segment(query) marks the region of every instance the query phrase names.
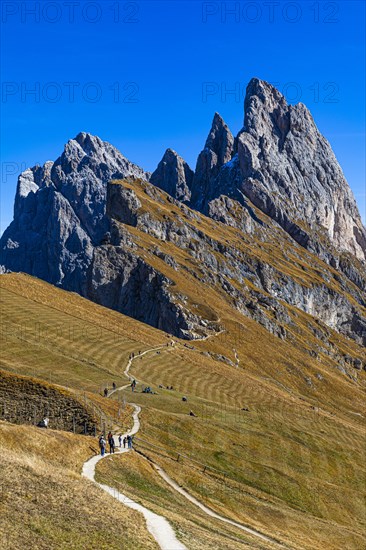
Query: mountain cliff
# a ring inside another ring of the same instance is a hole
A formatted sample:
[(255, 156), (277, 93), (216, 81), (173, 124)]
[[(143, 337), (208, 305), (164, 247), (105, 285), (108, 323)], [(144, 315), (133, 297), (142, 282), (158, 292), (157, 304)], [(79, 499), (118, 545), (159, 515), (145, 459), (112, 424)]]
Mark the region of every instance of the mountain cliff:
[(130, 162), (110, 144), (83, 132), (67, 143), (61, 156), (54, 162), (28, 169), (19, 176), (14, 211), (14, 219), (1, 238), (1, 264), (5, 270), (24, 271), (183, 338), (198, 338), (223, 330), (214, 304), (205, 301), (206, 289), (210, 288), (220, 300), (261, 324), (279, 338), (290, 338), (299, 310), (314, 317), (323, 325), (318, 329), (309, 322), (319, 339), (319, 348), (336, 357), (339, 353), (332, 342), (334, 330), (362, 346), (366, 346), (366, 234), (354, 198), (328, 142), (319, 132), (305, 105), (288, 105), (282, 95), (269, 84), (254, 78), (248, 85), (244, 106), (244, 126), (235, 138), (221, 117), (216, 113), (203, 151), (199, 154), (195, 171), (173, 150), (168, 149), (152, 176)]

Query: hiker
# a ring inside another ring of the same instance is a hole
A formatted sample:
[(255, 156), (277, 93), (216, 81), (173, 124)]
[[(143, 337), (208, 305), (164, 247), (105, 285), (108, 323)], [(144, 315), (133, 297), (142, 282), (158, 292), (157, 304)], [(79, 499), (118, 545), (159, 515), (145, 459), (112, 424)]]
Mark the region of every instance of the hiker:
[(49, 421), (48, 417), (43, 418), (38, 424), (38, 427), (43, 428), (47, 428), (48, 426)]
[(122, 446), (122, 435), (119, 435), (118, 440), (119, 444), (119, 448), (123, 447)]
[(110, 448), (110, 454), (114, 453), (115, 452), (114, 447), (115, 449), (115, 445), (114, 438), (111, 432), (109, 432), (108, 435), (108, 441)]
[(129, 434), (127, 437), (127, 442), (129, 450), (130, 449), (132, 449), (132, 438)]
[(108, 397), (108, 388), (105, 388), (104, 391), (104, 397)]
[(104, 438), (103, 434), (102, 434), (99, 439), (99, 445), (101, 453), (102, 458), (103, 457), (105, 453), (106, 444), (106, 440)]
[(114, 391), (116, 388), (116, 384), (114, 381), (112, 385), (113, 389)]
[(123, 439), (123, 447), (126, 448), (127, 439), (125, 436)]
[(136, 380), (134, 379), (131, 384), (132, 393), (133, 391), (134, 393), (134, 391), (136, 387)]

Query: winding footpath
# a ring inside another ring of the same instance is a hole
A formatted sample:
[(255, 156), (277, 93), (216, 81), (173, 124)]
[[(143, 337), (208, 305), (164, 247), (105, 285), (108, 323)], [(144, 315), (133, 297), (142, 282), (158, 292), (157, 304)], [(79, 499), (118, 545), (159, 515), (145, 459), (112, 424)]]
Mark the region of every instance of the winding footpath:
[[(142, 513), (145, 518), (147, 528), (162, 550), (187, 550), (186, 546), (179, 542), (169, 522), (163, 517), (151, 511), (113, 488), (95, 481), (95, 469), (98, 462), (111, 455), (106, 453), (104, 456), (98, 455), (94, 456), (83, 464), (82, 476), (93, 482), (120, 502), (132, 509)], [(123, 437), (136, 434), (139, 430), (140, 424), (138, 416), (141, 408), (133, 403), (135, 410), (133, 414), (133, 426), (130, 431), (123, 435)], [(127, 452), (131, 449), (120, 449), (114, 454), (122, 454)]]
[[(133, 360), (134, 360), (154, 351), (157, 351), (161, 349), (167, 348), (167, 346), (166, 345), (162, 345), (157, 347), (146, 350), (130, 358), (124, 371), (124, 375), (131, 380), (131, 378), (129, 375), (129, 370), (132, 364)], [(129, 383), (122, 386), (116, 388), (110, 391), (109, 390), (108, 397), (109, 397), (116, 392), (121, 391), (126, 388), (130, 386), (130, 383)]]
[[(82, 475), (93, 482), (120, 502), (129, 507), (142, 513), (146, 520), (147, 528), (162, 550), (187, 550), (186, 546), (181, 543), (176, 537), (174, 531), (166, 518), (155, 513), (129, 498), (113, 488), (95, 481), (95, 469), (98, 462), (111, 455), (106, 453), (104, 456), (98, 455), (94, 456), (84, 463), (82, 471)], [(236, 527), (245, 532), (267, 542), (283, 547), (279, 542), (257, 531), (218, 514), (203, 504), (180, 486), (173, 480), (169, 476), (162, 468), (149, 459), (155, 470), (166, 483), (192, 503), (198, 507), (209, 516)], [(140, 427), (139, 414), (141, 410), (140, 406), (130, 403), (134, 407), (133, 418), (133, 426), (131, 430), (122, 436), (123, 438), (129, 435), (134, 435), (139, 432)], [(130, 378), (129, 373), (133, 360), (141, 357), (146, 354), (168, 347), (164, 345), (147, 350), (130, 358), (124, 372), (125, 376)], [(109, 392), (109, 396), (130, 386), (130, 383), (117, 388)], [(116, 454), (127, 453), (130, 449), (117, 449)]]

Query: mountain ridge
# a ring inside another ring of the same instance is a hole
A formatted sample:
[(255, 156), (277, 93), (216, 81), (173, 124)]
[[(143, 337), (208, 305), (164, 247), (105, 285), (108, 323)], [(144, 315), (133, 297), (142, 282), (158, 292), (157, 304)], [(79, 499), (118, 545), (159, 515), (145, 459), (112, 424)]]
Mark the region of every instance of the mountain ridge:
[[(14, 211), (14, 219), (1, 238), (1, 263), (5, 270), (26, 272), (184, 338), (195, 338), (219, 329), (212, 320), (196, 314), (181, 293), (170, 292), (174, 285), (173, 279), (155, 266), (150, 256), (149, 246), (173, 270), (181, 269), (180, 251), (187, 250), (193, 261), (192, 273), (206, 284), (223, 287), (227, 298), (247, 316), (251, 316), (278, 336), (285, 337), (288, 315), (279, 301), (295, 306), (323, 320), (326, 324), (366, 346), (365, 294), (366, 286), (364, 259), (366, 251), (366, 235), (351, 191), (329, 145), (319, 132), (308, 110), (303, 105), (289, 106), (283, 96), (272, 86), (258, 79), (252, 79), (248, 85), (245, 106), (244, 125), (235, 138), (219, 113), (215, 114), (204, 148), (198, 157), (195, 172), (172, 148), (166, 151), (156, 170), (151, 174), (131, 163), (113, 146), (97, 137), (81, 132), (66, 144), (64, 151), (58, 159), (25, 171), (19, 176)], [(295, 266), (304, 262), (312, 274), (311, 291), (287, 267), (274, 255), (258, 262), (254, 248), (272, 241), (285, 247)], [(263, 309), (264, 295), (268, 295), (278, 318), (274, 322)], [(320, 267), (324, 283), (318, 284), (314, 269), (315, 256), (330, 267)], [(245, 281), (248, 275), (262, 297), (261, 302), (255, 299)], [(232, 228), (227, 246), (219, 237), (223, 225)], [(235, 241), (235, 231), (251, 250), (249, 256)], [(173, 253), (161, 252), (159, 242), (174, 244)], [(337, 279), (333, 270), (338, 270), (337, 291), (330, 282)], [(205, 274), (198, 276), (199, 267), (205, 268)], [(151, 242), (139, 245), (148, 235)], [(203, 222), (208, 231), (198, 229)]]

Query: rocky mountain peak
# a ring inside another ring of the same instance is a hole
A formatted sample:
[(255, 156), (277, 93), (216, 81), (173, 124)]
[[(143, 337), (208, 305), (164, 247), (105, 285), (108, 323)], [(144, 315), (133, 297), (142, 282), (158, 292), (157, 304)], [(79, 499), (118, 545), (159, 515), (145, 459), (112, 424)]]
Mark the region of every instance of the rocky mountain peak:
[(363, 261), (366, 256), (366, 233), (361, 221), (355, 200), (329, 143), (320, 133), (308, 109), (303, 104), (289, 105), (283, 96), (271, 85), (258, 79), (253, 79), (249, 83), (244, 104), (245, 112), (243, 129), (238, 136), (238, 153), (241, 177), (240, 192), (246, 196), (259, 208), (274, 219), (295, 238), (299, 233), (295, 220), (300, 220), (308, 226), (307, 237), (301, 232), (300, 245), (314, 240), (314, 236), (321, 228), (325, 229), (331, 242), (336, 248), (350, 252)]
[(162, 159), (159, 163), (157, 168), (150, 177), (151, 184), (152, 183), (178, 200), (185, 202), (189, 201), (191, 197), (191, 190), (194, 173), (184, 159), (177, 154), (174, 150), (169, 148), (165, 152)]
[(229, 128), (221, 116), (216, 112), (214, 116), (211, 128), (205, 144), (205, 148), (209, 149), (216, 154), (218, 163), (221, 166), (230, 160), (232, 156), (234, 144), (234, 138)]
[(279, 106), (285, 107), (288, 104), (285, 98), (274, 86), (267, 82), (253, 77), (248, 84), (246, 89), (246, 93), (244, 103), (244, 128), (245, 126), (245, 117), (249, 115), (251, 111), (257, 109), (260, 102), (270, 111)]
[(234, 150), (234, 138), (229, 128), (220, 115), (216, 112), (213, 119), (210, 131), (206, 140), (204, 148), (198, 157), (196, 167), (195, 175), (193, 180), (192, 189), (191, 205), (195, 208), (203, 212), (207, 212), (207, 198), (210, 196), (214, 182), (220, 170), (225, 164), (231, 160)]

